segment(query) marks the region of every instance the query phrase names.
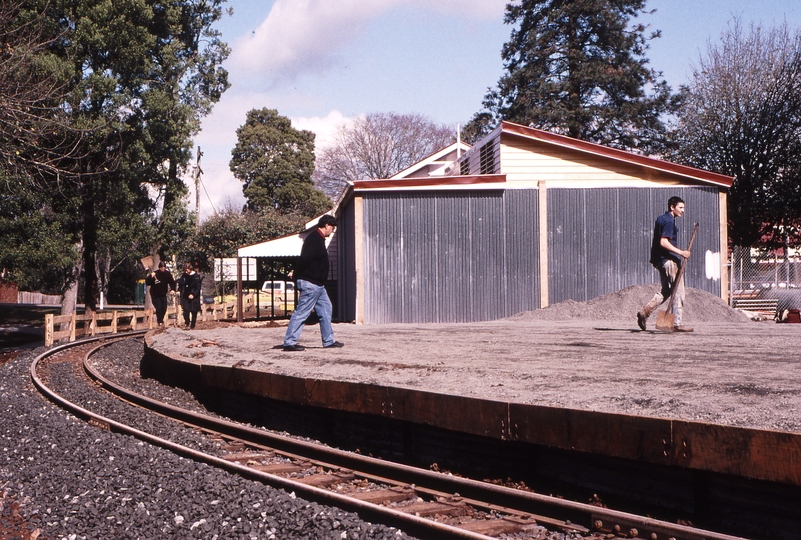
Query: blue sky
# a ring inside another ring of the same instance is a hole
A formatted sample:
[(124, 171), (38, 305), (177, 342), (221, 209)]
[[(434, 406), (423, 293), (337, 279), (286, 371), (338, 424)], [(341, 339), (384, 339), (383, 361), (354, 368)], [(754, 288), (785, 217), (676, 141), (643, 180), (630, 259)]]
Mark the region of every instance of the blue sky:
[[(237, 208), (244, 204), (241, 183), (234, 178), (228, 167), (238, 128), (250, 109), (268, 107), (291, 119), (294, 127), (317, 133), (317, 148), (325, 146), (337, 126), (357, 116), (374, 112), (419, 113), (438, 123), (451, 125), (464, 124), (479, 109), (488, 87), (494, 87), (503, 72), (500, 50), (513, 29), (503, 23), (505, 0), (228, 0), (227, 6), (233, 8), (233, 16), (225, 15), (217, 27), (233, 51), (224, 66), (229, 72), (231, 87), (205, 120), (195, 143), (203, 150), (200, 207), (202, 219), (230, 204)], [(689, 80), (692, 65), (706, 50), (710, 41), (714, 44), (733, 17), (767, 27), (785, 22), (793, 29), (801, 29), (801, 1), (792, 0), (649, 0), (645, 8), (656, 12), (642, 15), (637, 19), (662, 32), (662, 37), (652, 41), (647, 56), (652, 67), (660, 71), (674, 89)], [(194, 184), (190, 181), (190, 209), (195, 207)]]

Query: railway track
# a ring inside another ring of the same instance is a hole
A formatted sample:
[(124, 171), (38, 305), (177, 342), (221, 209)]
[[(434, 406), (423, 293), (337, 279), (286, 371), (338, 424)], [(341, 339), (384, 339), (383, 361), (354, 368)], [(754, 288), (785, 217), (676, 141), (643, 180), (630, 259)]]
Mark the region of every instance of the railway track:
[[(136, 337), (140, 332), (122, 338), (93, 340), (55, 348), (35, 359), (31, 366), (31, 376), (36, 387), (52, 401), (99, 428), (130, 435), (178, 454), (296, 494), (304, 498), (355, 512), (366, 519), (396, 527), (421, 538), (518, 539), (547, 538), (550, 531), (561, 532), (573, 537), (598, 538), (640, 538), (654, 540), (730, 540), (736, 537), (535, 493), (381, 460), (254, 428), (151, 399), (119, 385), (103, 375), (90, 361), (93, 355), (116, 341)], [(70, 402), (48, 386), (50, 365), (65, 362), (74, 364), (75, 384), (91, 384), (102, 388), (129, 404), (181, 423), (188, 429), (205, 434), (217, 449), (213, 454), (169, 440), (90, 410), (87, 405)]]

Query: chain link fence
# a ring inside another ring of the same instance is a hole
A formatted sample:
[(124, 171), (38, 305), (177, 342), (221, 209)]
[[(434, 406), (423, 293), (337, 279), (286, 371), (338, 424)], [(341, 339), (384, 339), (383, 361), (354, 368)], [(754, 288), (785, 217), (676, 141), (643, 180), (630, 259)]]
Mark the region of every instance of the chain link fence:
[(729, 300), (732, 307), (748, 311), (772, 318), (779, 316), (786, 310), (801, 309), (801, 247), (775, 250), (763, 248), (734, 246), (730, 261), (730, 282)]

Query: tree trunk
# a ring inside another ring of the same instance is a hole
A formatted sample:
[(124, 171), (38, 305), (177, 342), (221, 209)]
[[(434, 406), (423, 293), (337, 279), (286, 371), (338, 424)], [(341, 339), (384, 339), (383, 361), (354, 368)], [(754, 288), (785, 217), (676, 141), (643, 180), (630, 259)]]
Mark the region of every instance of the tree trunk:
[(159, 231), (162, 232), (165, 225), (163, 218), (165, 211), (171, 210), (174, 205), (180, 203), (182, 189), (184, 186), (182, 181), (178, 175), (178, 166), (175, 159), (170, 159), (168, 169), (168, 177), (164, 192), (164, 199), (162, 213), (162, 217), (159, 221)]
[(108, 304), (108, 293), (111, 268), (111, 255), (110, 250), (106, 249), (104, 255), (102, 258), (96, 258), (96, 274), (98, 282), (98, 288), (99, 294), (102, 294), (105, 299), (105, 303)]
[(97, 246), (97, 218), (95, 210), (94, 198), (93, 179), (85, 178), (83, 184), (83, 197), (81, 206), (83, 221), (83, 264), (85, 280), (84, 295), (84, 301), (87, 313), (96, 311), (99, 300), (99, 292), (96, 268)]
[[(82, 252), (72, 270), (70, 279), (67, 288), (64, 293), (61, 305), (61, 315), (69, 315), (77, 313), (77, 300), (80, 276), (83, 264)], [(63, 323), (58, 330), (63, 331), (68, 330), (68, 323)], [(80, 242), (77, 247), (79, 252), (83, 251)]]

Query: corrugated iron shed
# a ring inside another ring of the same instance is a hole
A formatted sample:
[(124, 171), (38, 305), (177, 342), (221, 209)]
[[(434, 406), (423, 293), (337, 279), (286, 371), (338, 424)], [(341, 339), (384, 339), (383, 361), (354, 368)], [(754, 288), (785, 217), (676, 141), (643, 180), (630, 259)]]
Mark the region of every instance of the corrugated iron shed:
[[(484, 139), (465, 152), (449, 167), (443, 161), (454, 149), (432, 155), (429, 160), (390, 179), (354, 181), (333, 211), (338, 219), (336, 251), (336, 313), (339, 319), (361, 323), (424, 322), (466, 322), (496, 319), (570, 299), (582, 301), (635, 284), (654, 283), (658, 278), (648, 261), (653, 223), (671, 195), (679, 195), (687, 202), (687, 212), (680, 224), (682, 242), (696, 220), (702, 225), (686, 273), (688, 285), (724, 296), (727, 292), (726, 259), (727, 235), (726, 192), (733, 178), (505, 122)], [(466, 174), (441, 177), (444, 170)]]

